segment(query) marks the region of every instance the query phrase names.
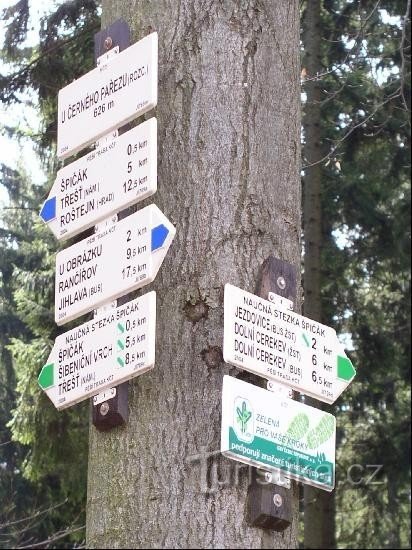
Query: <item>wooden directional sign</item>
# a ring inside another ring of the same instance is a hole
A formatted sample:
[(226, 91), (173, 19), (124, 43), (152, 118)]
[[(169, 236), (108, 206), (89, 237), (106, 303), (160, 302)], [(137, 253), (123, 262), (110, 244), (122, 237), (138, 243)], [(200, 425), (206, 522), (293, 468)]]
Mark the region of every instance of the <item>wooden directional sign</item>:
[(148, 284), (154, 280), (175, 234), (175, 229), (156, 205), (149, 205), (136, 213), (82, 241), (58, 253), (56, 257), (55, 306), (55, 322), (60, 325), (78, 317), (109, 301)]
[(157, 33), (152, 33), (133, 45), (107, 60), (77, 80), (60, 90), (58, 97), (58, 127), (57, 154), (61, 159), (72, 155), (112, 130), (125, 124), (156, 106), (157, 102), (158, 42)]
[(333, 403), (352, 381), (356, 372), (351, 362), (346, 356), (334, 330), (326, 326), (242, 290), (226, 283), (224, 302), (224, 360), (231, 364), (287, 386), (328, 403)]
[(58, 409), (63, 409), (141, 374), (154, 367), (155, 355), (156, 293), (153, 291), (114, 309), (57, 337), (47, 362), (43, 367), (38, 378), (38, 383)]
[(53, 186), (39, 214), (59, 240), (69, 238), (90, 227), (111, 214), (145, 198), (156, 192), (157, 186), (157, 120), (152, 118), (119, 137), (113, 139), (87, 155), (59, 170)]
[(335, 455), (336, 421), (332, 415), (288, 398), (283, 399), (268, 391), (229, 376), (223, 376), (221, 452), (227, 456), (241, 462), (252, 464), (265, 470), (279, 471), (288, 477), (331, 492), (335, 484)]

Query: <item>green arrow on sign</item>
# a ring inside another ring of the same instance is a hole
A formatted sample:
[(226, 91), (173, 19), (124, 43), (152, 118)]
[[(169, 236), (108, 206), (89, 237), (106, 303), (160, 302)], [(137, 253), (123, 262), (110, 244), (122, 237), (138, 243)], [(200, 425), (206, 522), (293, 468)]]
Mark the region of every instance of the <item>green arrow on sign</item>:
[(337, 356), (337, 378), (347, 381), (351, 381), (354, 377), (356, 375), (356, 371), (352, 363), (349, 358), (341, 356)]
[(54, 385), (54, 364), (52, 363), (50, 364), (44, 365), (38, 377), (38, 383), (42, 389), (46, 389)]

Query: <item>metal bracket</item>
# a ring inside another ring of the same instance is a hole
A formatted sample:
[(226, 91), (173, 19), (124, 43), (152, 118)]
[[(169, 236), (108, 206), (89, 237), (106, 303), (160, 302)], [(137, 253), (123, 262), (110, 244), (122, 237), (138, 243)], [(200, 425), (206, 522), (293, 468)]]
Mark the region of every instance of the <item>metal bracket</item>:
[(96, 394), (98, 395), (93, 396), (93, 405), (98, 405), (110, 399), (114, 398), (117, 392), (115, 387), (106, 390), (102, 393)]
[[(102, 431), (107, 431), (115, 427), (126, 424), (128, 417), (128, 381), (114, 388), (107, 389), (102, 393), (94, 396), (92, 400), (92, 421), (97, 430)], [(106, 61), (130, 45), (130, 29), (126, 21), (119, 19), (109, 26), (96, 34), (94, 38), (94, 45), (95, 61), (97, 66)], [(113, 215), (100, 223), (95, 229), (97, 231), (116, 222), (122, 215)], [(118, 302), (114, 301), (103, 306), (94, 312), (96, 317), (106, 312), (107, 310), (116, 306)], [(112, 139), (118, 135), (118, 129), (101, 138), (96, 144), (96, 148), (106, 140)]]
[(294, 394), (292, 389), (285, 386), (269, 380), (268, 382), (267, 380), (267, 390), (272, 392), (282, 398), (286, 398), (293, 399)]
[(96, 63), (97, 67), (98, 67), (103, 63), (107, 62), (108, 61), (120, 52), (120, 49), (118, 45), (105, 53), (101, 55), (97, 58)]
[[(252, 479), (248, 490), (245, 521), (251, 526), (279, 531), (283, 531), (291, 524), (293, 517), (292, 510), (291, 481), (277, 472), (268, 472), (252, 468)], [(256, 294), (275, 303), (280, 307), (293, 309), (293, 305), (296, 301), (297, 289), (297, 271), (294, 266), (270, 255), (262, 265), (256, 289)], [(267, 388), (278, 393), (284, 398), (293, 396), (293, 391), (290, 390), (270, 381)]]
[(100, 147), (104, 143), (108, 143), (106, 142), (111, 141), (117, 137), (118, 137), (119, 133), (118, 129), (114, 130), (108, 134), (107, 134), (95, 142), (95, 147), (96, 149)]
[(291, 488), (291, 482), (290, 478), (284, 476), (280, 471), (276, 471), (270, 472), (265, 471), (264, 473), (265, 481), (272, 484), (289, 489)]
[(289, 310), (293, 311), (293, 301), (290, 300), (272, 292), (269, 292), (268, 296), (268, 300), (276, 305), (276, 306), (285, 308)]

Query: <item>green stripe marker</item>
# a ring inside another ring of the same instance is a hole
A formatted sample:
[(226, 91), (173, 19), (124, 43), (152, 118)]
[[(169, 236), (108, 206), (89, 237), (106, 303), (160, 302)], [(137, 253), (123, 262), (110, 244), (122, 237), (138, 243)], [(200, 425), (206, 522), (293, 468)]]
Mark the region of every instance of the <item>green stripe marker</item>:
[(118, 364), (122, 367), (124, 367), (124, 362), (119, 356), (117, 359)]
[(40, 387), (44, 390), (54, 385), (54, 365), (55, 364), (51, 363), (43, 366), (41, 371), (38, 377), (38, 383)]
[(341, 356), (337, 356), (337, 377), (342, 380), (347, 381), (351, 381), (354, 377), (356, 375), (356, 371), (352, 363), (349, 358)]
[(117, 344), (120, 349), (123, 350), (124, 350), (124, 346), (125, 347), (123, 342), (121, 340), (117, 340)]
[(302, 336), (304, 340), (307, 347), (310, 347), (310, 343), (305, 333), (302, 333)]
[(124, 326), (120, 323), (119, 324), (118, 322), (117, 327), (122, 334), (125, 330)]

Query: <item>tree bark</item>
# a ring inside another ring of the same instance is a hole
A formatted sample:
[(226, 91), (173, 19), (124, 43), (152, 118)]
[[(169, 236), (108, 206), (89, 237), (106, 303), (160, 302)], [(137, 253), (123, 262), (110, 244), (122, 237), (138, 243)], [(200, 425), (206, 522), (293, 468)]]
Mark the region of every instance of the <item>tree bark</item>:
[(300, 268), (300, 127), (299, 0), (274, 3), (268, 0), (183, 0), (147, 1), (103, 0), (102, 28), (122, 16), (130, 25), (134, 42), (155, 29), (159, 34), (158, 165), (158, 192), (150, 202), (156, 203), (175, 225), (178, 232), (154, 284), (140, 292), (158, 291), (156, 365), (153, 371), (131, 381), (129, 391), (129, 421), (126, 426), (104, 434), (90, 429), (87, 529), (87, 547), (122, 548), (290, 548), (297, 546), (297, 489), (291, 491), (295, 511), (293, 523), (283, 534), (250, 527), (243, 521), (248, 479), (247, 468), (219, 456), (222, 375), (239, 373), (223, 363), (223, 288), (226, 281), (253, 292), (261, 263), (272, 253)]
[[(304, 144), (303, 151), (304, 162), (306, 166), (303, 184), (303, 224), (304, 246), (304, 315), (322, 323), (321, 271), (322, 215), (321, 193), (322, 187), (322, 164), (318, 161), (322, 158), (321, 133), (321, 81), (316, 78), (322, 71), (321, 51), (322, 47), (321, 5), (320, 0), (307, 0), (305, 14), (303, 19), (304, 65), (307, 81), (305, 85), (306, 99), (303, 121)], [(314, 549), (335, 548), (335, 522), (334, 493), (330, 493), (305, 485), (304, 490), (304, 547)], [(304, 402), (309, 405), (322, 408), (321, 404), (315, 399), (306, 398)]]

